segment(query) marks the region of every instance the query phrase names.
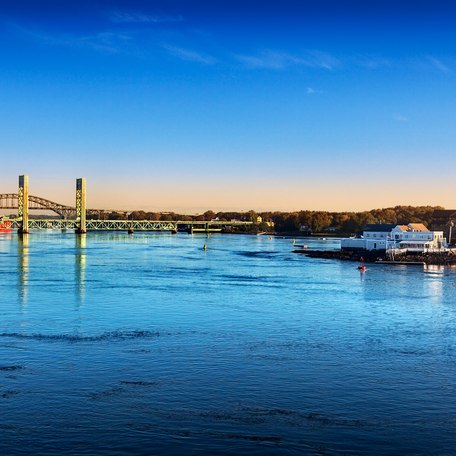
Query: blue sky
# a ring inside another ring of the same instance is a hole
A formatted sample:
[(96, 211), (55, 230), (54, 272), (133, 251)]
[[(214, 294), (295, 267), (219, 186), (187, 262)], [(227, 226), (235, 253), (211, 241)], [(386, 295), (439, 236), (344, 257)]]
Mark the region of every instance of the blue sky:
[(31, 193), (72, 204), (75, 177), (84, 176), (88, 178), (89, 204), (93, 207), (167, 209), (187, 212), (230, 209), (283, 210), (303, 209), (356, 210), (400, 204), (438, 204), (454, 208), (456, 123), (456, 8), (450, 1), (262, 1), (89, 1), (85, 2), (0, 0), (0, 154), (0, 192), (15, 192), (18, 173), (30, 174)]

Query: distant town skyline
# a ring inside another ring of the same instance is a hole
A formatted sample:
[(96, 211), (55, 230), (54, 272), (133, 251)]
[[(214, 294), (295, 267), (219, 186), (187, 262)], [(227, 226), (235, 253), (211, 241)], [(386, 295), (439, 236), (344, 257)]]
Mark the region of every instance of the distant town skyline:
[(74, 204), (74, 178), (87, 177), (89, 207), (191, 213), (209, 210), (302, 210), (354, 211), (408, 204), (454, 207), (456, 153), (456, 92), (455, 7), (450, 1), (298, 1), (266, 2), (168, 0), (75, 2), (3, 0), (0, 9), (0, 102), (1, 136), (0, 193), (16, 192), (18, 174), (30, 175), (30, 193), (66, 204)]

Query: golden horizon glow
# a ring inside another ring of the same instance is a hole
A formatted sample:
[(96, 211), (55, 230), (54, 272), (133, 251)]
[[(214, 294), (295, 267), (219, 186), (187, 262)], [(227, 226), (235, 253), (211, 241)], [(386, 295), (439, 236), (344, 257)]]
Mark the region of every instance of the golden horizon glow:
[[(419, 186), (403, 180), (401, 185), (362, 181), (348, 182), (333, 179), (326, 183), (315, 180), (303, 182), (294, 181), (269, 183), (261, 180), (246, 182), (242, 180), (232, 181), (211, 179), (203, 182), (193, 181), (175, 183), (158, 181), (133, 183), (125, 180), (118, 182), (106, 181), (102, 182), (87, 180), (87, 203), (89, 208), (119, 210), (142, 210), (152, 212), (173, 212), (185, 214), (201, 213), (211, 209), (215, 212), (246, 211), (253, 209), (258, 212), (278, 211), (289, 212), (304, 210), (317, 210), (333, 212), (357, 212), (400, 205), (421, 206), (442, 206), (448, 208), (456, 206), (451, 197), (456, 189), (454, 183), (449, 180), (441, 180), (425, 186)], [(74, 182), (61, 179), (57, 180), (34, 179), (32, 175), (30, 182), (30, 194), (42, 197), (63, 204), (74, 206), (75, 202)], [(0, 193), (14, 193), (18, 190), (12, 187), (10, 178), (7, 182), (3, 182)]]

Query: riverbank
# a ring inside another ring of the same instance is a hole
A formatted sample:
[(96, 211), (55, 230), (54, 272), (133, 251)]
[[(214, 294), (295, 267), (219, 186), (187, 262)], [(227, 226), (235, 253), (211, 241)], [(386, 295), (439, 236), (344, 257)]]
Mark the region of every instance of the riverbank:
[[(376, 251), (368, 251), (362, 252), (356, 251), (334, 250), (319, 250), (297, 249), (292, 252), (303, 254), (311, 258), (332, 259), (347, 261), (354, 261), (359, 262), (361, 258), (367, 263), (374, 263), (377, 261), (387, 261), (391, 259), (385, 255), (386, 254)], [(456, 251), (450, 251), (446, 252), (434, 252), (415, 254), (406, 254), (394, 257), (397, 262), (422, 262), (431, 265), (456, 265)]]

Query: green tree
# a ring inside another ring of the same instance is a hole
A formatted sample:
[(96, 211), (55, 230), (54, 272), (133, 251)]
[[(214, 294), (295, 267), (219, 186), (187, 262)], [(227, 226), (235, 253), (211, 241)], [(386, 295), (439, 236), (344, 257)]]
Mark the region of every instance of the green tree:
[(320, 232), (324, 230), (326, 228), (331, 225), (332, 219), (332, 218), (329, 213), (325, 212), (317, 211), (319, 212), (314, 212), (312, 215), (311, 227), (314, 232)]
[(215, 217), (216, 219), (216, 213), (211, 210), (207, 210), (209, 211), (204, 212), (204, 219), (209, 221), (214, 219)]

